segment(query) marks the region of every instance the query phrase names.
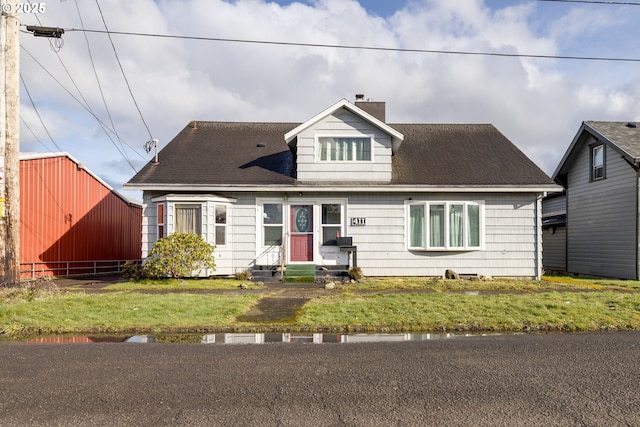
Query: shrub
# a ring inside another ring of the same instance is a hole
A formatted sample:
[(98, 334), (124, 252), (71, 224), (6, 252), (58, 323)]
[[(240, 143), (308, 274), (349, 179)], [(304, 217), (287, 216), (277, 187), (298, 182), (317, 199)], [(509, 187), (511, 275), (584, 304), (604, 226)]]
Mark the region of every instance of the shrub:
[(248, 270), (244, 270), (242, 271), (236, 271), (234, 274), (234, 276), (236, 280), (250, 280), (251, 278), (251, 272)]
[(175, 278), (186, 277), (190, 277), (193, 271), (206, 268), (211, 269), (215, 269), (215, 261), (213, 253), (215, 247), (205, 242), (200, 235), (185, 233), (177, 233), (158, 240), (150, 252), (143, 269), (149, 277), (170, 277)]
[(146, 278), (147, 275), (145, 270), (137, 261), (128, 260), (123, 264), (122, 269), (122, 274), (123, 278), (130, 280), (137, 281)]
[(363, 279), (364, 276), (360, 267), (351, 267), (347, 272), (348, 276), (353, 280), (359, 281)]

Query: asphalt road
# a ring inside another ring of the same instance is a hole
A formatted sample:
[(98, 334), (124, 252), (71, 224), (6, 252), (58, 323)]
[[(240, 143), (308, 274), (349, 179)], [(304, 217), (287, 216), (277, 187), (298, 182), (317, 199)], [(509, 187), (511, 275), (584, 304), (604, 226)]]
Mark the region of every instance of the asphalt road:
[(218, 426), (565, 426), (640, 426), (640, 333), (622, 333), (470, 337), (420, 342), (341, 344), (206, 345), (202, 344), (34, 344), (0, 343), (0, 425), (107, 426)]

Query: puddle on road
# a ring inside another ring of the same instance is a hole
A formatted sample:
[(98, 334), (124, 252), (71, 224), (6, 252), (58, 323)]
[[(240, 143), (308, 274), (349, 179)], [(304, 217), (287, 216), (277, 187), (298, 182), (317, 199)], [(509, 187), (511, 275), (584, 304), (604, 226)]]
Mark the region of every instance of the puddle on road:
[(217, 333), (203, 335), (187, 334), (165, 335), (104, 336), (63, 337), (63, 336), (34, 338), (21, 342), (50, 344), (81, 343), (137, 343), (141, 344), (152, 343), (190, 343), (213, 344), (264, 344), (287, 343), (309, 344), (338, 343), (349, 344), (379, 342), (398, 342), (439, 340), (466, 337), (490, 336), (501, 335), (496, 333), (492, 334), (417, 333), (379, 334), (340, 334), (318, 333)]

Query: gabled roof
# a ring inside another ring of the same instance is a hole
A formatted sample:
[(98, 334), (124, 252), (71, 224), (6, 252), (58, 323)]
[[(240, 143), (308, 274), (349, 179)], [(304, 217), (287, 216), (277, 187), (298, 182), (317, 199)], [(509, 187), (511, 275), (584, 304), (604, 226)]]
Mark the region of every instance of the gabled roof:
[(553, 175), (554, 180), (562, 175), (566, 174), (578, 151), (582, 145), (590, 136), (601, 142), (606, 144), (618, 152), (629, 162), (633, 164), (640, 164), (640, 127), (636, 127), (634, 122), (584, 121), (575, 136), (560, 162)]
[(392, 158), (392, 179), (390, 183), (301, 183), (295, 177), (295, 159), (285, 140), (285, 134), (290, 136), (302, 125), (289, 123), (253, 123), (199, 122), (187, 126), (166, 146), (160, 151), (158, 164), (149, 163), (124, 186), (128, 188), (142, 189), (219, 191), (224, 188), (262, 187), (279, 188), (290, 186), (310, 186), (319, 189), (359, 185), (383, 191), (388, 186), (407, 187), (458, 188), (462, 191), (474, 188), (531, 188), (554, 190), (559, 189), (549, 177), (492, 125), (442, 124), (384, 124), (404, 136), (404, 142)]
[(77, 168), (83, 170), (94, 179), (129, 205), (134, 205), (139, 207), (143, 207), (141, 201), (136, 200), (120, 193), (94, 173), (70, 154), (66, 152), (19, 152), (19, 161), (25, 161), (41, 159), (65, 157), (75, 164)]
[(310, 119), (288, 132), (284, 137), (286, 141), (290, 146), (298, 134), (314, 125), (325, 118), (341, 109), (345, 109), (359, 116), (384, 132), (390, 135), (392, 140), (392, 152), (395, 153), (404, 139), (404, 136), (398, 131), (345, 99), (342, 99), (336, 103)]

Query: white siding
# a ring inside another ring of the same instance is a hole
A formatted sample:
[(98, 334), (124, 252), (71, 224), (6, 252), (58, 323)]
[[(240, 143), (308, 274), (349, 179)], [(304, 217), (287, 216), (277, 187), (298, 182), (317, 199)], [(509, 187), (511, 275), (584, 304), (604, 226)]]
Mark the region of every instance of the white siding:
[[(443, 276), (446, 269), (452, 269), (462, 274), (479, 274), (493, 276), (522, 277), (536, 277), (539, 272), (541, 231), (539, 224), (539, 202), (536, 194), (527, 193), (515, 194), (452, 194), (352, 193), (348, 194), (307, 194), (302, 198), (290, 198), (285, 202), (285, 213), (290, 205), (314, 203), (318, 216), (322, 202), (334, 203), (340, 199), (345, 206), (343, 225), (344, 235), (352, 237), (357, 249), (358, 264), (366, 276)], [(484, 246), (482, 250), (462, 251), (408, 251), (407, 246), (407, 220), (406, 201), (410, 198), (414, 201), (466, 201), (481, 202), (484, 207)], [(273, 198), (274, 194), (253, 195), (230, 193), (224, 195), (237, 200), (228, 209), (227, 245), (216, 249), (218, 264), (215, 274), (229, 274), (259, 265), (272, 264), (279, 260), (279, 253), (263, 253), (260, 245), (260, 213), (256, 205), (256, 199)], [(314, 263), (319, 265), (346, 264), (348, 255), (335, 247), (324, 247), (317, 245)], [(149, 242), (155, 241), (155, 208), (149, 205), (150, 197), (146, 195), (143, 220), (144, 256), (148, 253)], [(366, 218), (366, 226), (349, 226), (349, 218)], [(318, 217), (315, 222), (315, 241), (319, 243), (321, 231), (320, 222)]]
[(629, 279), (637, 279), (636, 253), (637, 237), (637, 215), (638, 193), (636, 172), (616, 153), (610, 147), (606, 147), (605, 161), (606, 179), (590, 182), (590, 149), (586, 143), (579, 151), (567, 176), (567, 270), (571, 273)]
[[(538, 199), (532, 194), (505, 195), (489, 194), (444, 194), (430, 195), (412, 194), (402, 195), (394, 194), (380, 195), (360, 194), (349, 197), (348, 217), (366, 217), (366, 227), (348, 227), (348, 233), (358, 247), (358, 262), (366, 276), (443, 276), (447, 268), (462, 274), (478, 274), (494, 276), (525, 277), (537, 277), (538, 261), (536, 257), (540, 239), (536, 208)], [(410, 251), (406, 249), (406, 226), (404, 201), (410, 197), (414, 200), (451, 201), (484, 201), (485, 229), (485, 246), (483, 250), (465, 251)]]
[[(370, 181), (389, 182), (391, 178), (391, 140), (390, 136), (364, 120), (350, 112), (341, 109), (326, 118), (297, 136), (297, 178), (301, 181)], [(373, 136), (372, 145), (372, 161), (331, 162), (323, 161), (316, 161), (316, 141), (318, 136), (329, 137), (353, 137), (362, 135)]]

